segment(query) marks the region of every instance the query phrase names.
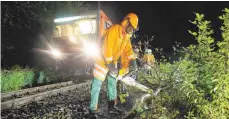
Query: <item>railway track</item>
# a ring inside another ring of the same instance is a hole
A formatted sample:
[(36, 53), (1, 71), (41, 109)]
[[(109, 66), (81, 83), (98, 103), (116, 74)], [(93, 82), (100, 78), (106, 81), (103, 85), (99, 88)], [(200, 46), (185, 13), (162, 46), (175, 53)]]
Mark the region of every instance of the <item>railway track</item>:
[(22, 90), (9, 92), (5, 93), (1, 93), (1, 102), (3, 102), (9, 100), (13, 98), (18, 98), (24, 95), (27, 95), (39, 92), (44, 92), (48, 90), (55, 89), (53, 88), (58, 88), (71, 85), (74, 83), (71, 81), (67, 81), (69, 82), (65, 82), (54, 84), (48, 85), (37, 87), (25, 89)]
[(43, 86), (32, 88), (25, 89), (23, 90), (15, 91), (7, 93), (1, 93), (1, 98), (2, 96), (1, 103), (1, 110), (13, 108), (17, 108), (23, 105), (25, 105), (32, 102), (36, 102), (50, 96), (56, 95), (67, 92), (71, 90), (84, 88), (88, 88), (90, 82), (87, 80), (86, 82), (77, 84), (71, 81), (60, 83)]
[[(12, 101), (8, 103), (12, 105), (10, 105), (4, 106), (9, 108), (5, 108), (1, 110), (1, 119), (89, 119), (90, 113), (89, 114), (90, 94), (90, 81), (82, 83), (78, 84), (64, 87), (44, 92), (46, 93), (50, 93), (45, 96), (42, 94), (38, 93), (34, 96), (28, 97), (28, 99), (31, 99), (24, 102), (22, 102), (26, 99), (19, 99), (21, 98), (15, 99), (14, 106)], [(106, 85), (104, 84), (102, 89), (101, 90), (100, 100), (99, 101), (101, 113), (101, 119), (121, 119), (123, 115), (117, 114), (108, 114), (107, 107), (107, 103), (106, 99), (107, 99), (105, 88)]]
[[(89, 109), (88, 105), (90, 104), (90, 81), (86, 80), (83, 82), (78, 83), (70, 82), (66, 82), (59, 84), (43, 86), (24, 90), (16, 91), (8, 93), (1, 93), (5, 97), (5, 101), (2, 101), (1, 106), (1, 119), (13, 119), (11, 118), (19, 119), (88, 119), (90, 115), (89, 113)], [(118, 113), (119, 112), (112, 114), (108, 114), (107, 107), (107, 98), (106, 85), (105, 82), (101, 89), (99, 102), (101, 114), (101, 119), (120, 119), (125, 116)], [(12, 95), (20, 95), (13, 98)], [(30, 92), (28, 93), (25, 92)]]

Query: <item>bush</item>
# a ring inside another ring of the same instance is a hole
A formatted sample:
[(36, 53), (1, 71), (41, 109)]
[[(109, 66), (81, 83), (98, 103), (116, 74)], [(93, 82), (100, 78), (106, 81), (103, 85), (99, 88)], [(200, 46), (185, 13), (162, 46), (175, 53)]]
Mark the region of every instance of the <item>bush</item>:
[(24, 73), (25, 73), (25, 77), (24, 86), (29, 85), (29, 87), (32, 87), (35, 77), (35, 75), (34, 71), (30, 69), (26, 69)]
[(223, 11), (226, 13), (218, 18), (224, 22), (221, 27), (222, 35), (222, 40), (216, 43), (215, 39), (211, 36), (214, 32), (211, 28), (210, 24), (211, 22), (204, 19), (204, 14), (195, 13), (196, 17), (194, 21), (189, 21), (198, 27), (198, 32), (189, 31), (189, 33), (193, 35), (197, 41), (199, 45), (191, 45), (185, 48), (177, 48), (179, 53), (186, 54), (177, 61), (170, 63), (165, 60), (161, 60), (153, 69), (153, 75), (147, 75), (143, 74), (139, 75), (140, 81), (144, 84), (149, 86), (153, 89), (156, 87), (163, 87), (162, 91), (159, 95), (155, 97), (151, 97), (152, 102), (154, 102), (147, 111), (142, 105), (141, 116), (143, 118), (182, 118), (195, 119), (199, 118), (204, 119), (225, 119), (229, 118), (229, 67), (228, 69), (229, 61), (229, 9), (225, 8)]
[(38, 75), (37, 84), (40, 84), (38, 85), (42, 84), (53, 83), (57, 81), (56, 78), (57, 80), (57, 75), (56, 77), (54, 72), (55, 71), (53, 71), (49, 69), (44, 69), (39, 71), (38, 70)]
[(1, 73), (1, 92), (7, 92), (11, 91), (20, 90), (20, 89), (34, 86), (39, 85), (43, 85), (54, 81), (55, 79), (54, 75), (53, 75), (52, 71), (44, 70), (46, 71), (41, 71), (37, 68), (33, 69), (28, 68), (24, 68), (24, 69), (17, 65), (15, 65), (9, 70), (2, 70)]
[(10, 71), (8, 70), (2, 70), (1, 75), (1, 92), (5, 92), (10, 91), (18, 90), (22, 88), (24, 86), (25, 74), (19, 66), (14, 66)]
[(44, 82), (47, 83), (51, 83), (56, 81), (58, 76), (56, 76), (53, 70), (49, 69), (46, 69), (42, 72), (44, 72), (45, 78)]

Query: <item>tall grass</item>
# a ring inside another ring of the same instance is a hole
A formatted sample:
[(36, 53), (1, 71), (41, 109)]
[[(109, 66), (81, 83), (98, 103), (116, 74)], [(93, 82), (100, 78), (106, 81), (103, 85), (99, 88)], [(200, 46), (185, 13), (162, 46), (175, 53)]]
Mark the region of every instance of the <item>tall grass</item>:
[(47, 83), (53, 82), (56, 78), (54, 77), (52, 72), (50, 71), (45, 71), (36, 69), (24, 68), (21, 67), (17, 65), (16, 65), (11, 68), (12, 69), (7, 70), (3, 69), (1, 72), (1, 80), (0, 78), (1, 84), (1, 92), (8, 92), (12, 91), (19, 90), (26, 87), (32, 87), (38, 85), (43, 85)]
[(23, 81), (27, 78), (25, 78), (26, 76), (26, 72), (22, 71), (21, 67), (17, 66), (15, 66), (10, 69), (12, 70), (2, 70), (1, 75), (1, 92), (11, 91), (20, 89), (22, 89), (20, 88), (24, 86), (24, 82), (26, 81)]

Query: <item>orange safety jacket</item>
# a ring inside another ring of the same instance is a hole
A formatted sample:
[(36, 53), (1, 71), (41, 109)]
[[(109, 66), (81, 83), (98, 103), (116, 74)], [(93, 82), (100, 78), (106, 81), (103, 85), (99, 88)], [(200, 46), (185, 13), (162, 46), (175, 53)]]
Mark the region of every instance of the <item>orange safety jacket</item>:
[(149, 64), (153, 65), (155, 61), (154, 55), (152, 54), (144, 54), (143, 58), (143, 62), (144, 61)]
[[(121, 56), (125, 56), (127, 62), (133, 58), (134, 57), (134, 53), (132, 49), (132, 46), (130, 40), (130, 35), (126, 34), (123, 32), (124, 28), (123, 25), (117, 24), (110, 27), (104, 31), (102, 43), (101, 47), (102, 49), (101, 54), (97, 57), (95, 59), (94, 69), (93, 72), (93, 76), (100, 80), (104, 81), (109, 70), (106, 64), (108, 64), (112, 63), (117, 66), (117, 62), (120, 57)], [(121, 65), (123, 65), (122, 62)]]
[(129, 44), (126, 49), (126, 53), (125, 51), (121, 57), (121, 68), (119, 72), (119, 76), (120, 74), (121, 76), (129, 72), (129, 68), (130, 62), (131, 60), (135, 60), (137, 57), (137, 55), (136, 54), (131, 51), (133, 51), (132, 48), (131, 44)]

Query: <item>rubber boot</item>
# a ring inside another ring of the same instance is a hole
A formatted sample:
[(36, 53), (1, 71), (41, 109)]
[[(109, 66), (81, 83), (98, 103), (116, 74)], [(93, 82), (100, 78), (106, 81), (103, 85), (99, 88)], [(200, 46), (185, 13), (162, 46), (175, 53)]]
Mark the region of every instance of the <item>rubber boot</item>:
[(89, 113), (90, 115), (90, 119), (98, 119), (98, 115), (94, 112), (89, 111), (91, 112)]
[(113, 100), (111, 101), (109, 101), (108, 104), (108, 113), (113, 114), (124, 114), (124, 110), (119, 109), (116, 105), (115, 101)]
[(100, 119), (101, 115), (98, 111), (90, 111), (92, 110), (89, 111), (90, 119)]

